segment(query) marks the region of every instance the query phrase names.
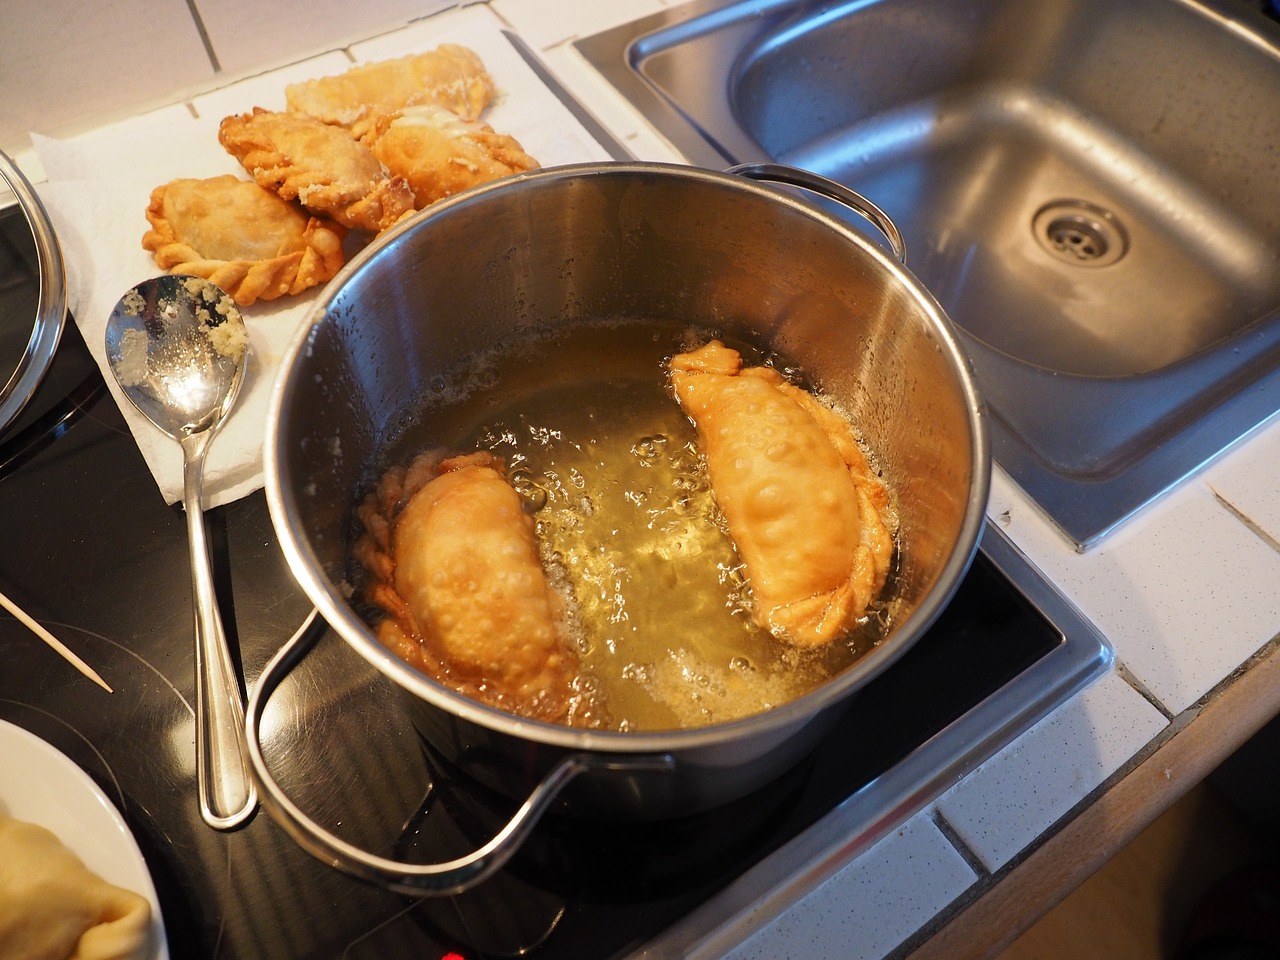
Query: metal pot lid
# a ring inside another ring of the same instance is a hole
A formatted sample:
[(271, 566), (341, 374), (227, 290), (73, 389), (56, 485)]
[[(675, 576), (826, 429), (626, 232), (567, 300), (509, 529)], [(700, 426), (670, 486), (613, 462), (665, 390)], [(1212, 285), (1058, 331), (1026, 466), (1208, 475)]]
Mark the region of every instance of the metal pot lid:
[(65, 272), (60, 248), (48, 215), (27, 179), (7, 155), (0, 151), (0, 434), (16, 419), (38, 387), (51, 364), (65, 324), (66, 310)]

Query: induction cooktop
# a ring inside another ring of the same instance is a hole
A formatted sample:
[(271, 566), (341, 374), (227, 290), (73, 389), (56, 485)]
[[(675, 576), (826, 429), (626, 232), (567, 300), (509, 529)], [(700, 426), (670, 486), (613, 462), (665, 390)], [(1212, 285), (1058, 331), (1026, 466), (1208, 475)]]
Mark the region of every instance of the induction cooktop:
[[(138, 841), (159, 894), (171, 956), (196, 958), (455, 957), (615, 958), (680, 954), (711, 930), (731, 926), (764, 891), (784, 899), (818, 856), (852, 859), (1109, 666), (1112, 654), (1104, 640), (1028, 562), (993, 522), (952, 604), (913, 649), (854, 698), (843, 718), (815, 751), (781, 779), (726, 810), (686, 820), (605, 826), (549, 816), (502, 873), (464, 895), (417, 902), (339, 873), (304, 851), (262, 811), (240, 830), (215, 833), (199, 817), (194, 786), (193, 649), (186, 533), (180, 508), (166, 505), (76, 328), (70, 324), (42, 385), (0, 440), (0, 581), (7, 593), (103, 675), (116, 692), (108, 694), (83, 678), (12, 619), (0, 614), (0, 717), (41, 736), (79, 764), (118, 807)], [(489, 795), (429, 752), (398, 708), (386, 679), (320, 623), (313, 648), (273, 697), (263, 719), (263, 748), (274, 775), (308, 815), (349, 841), (386, 856), (438, 861), (474, 848), (511, 814), (511, 801)], [(208, 512), (222, 612), (239, 665), (251, 688), (267, 662), (312, 612), (279, 548), (260, 492)]]

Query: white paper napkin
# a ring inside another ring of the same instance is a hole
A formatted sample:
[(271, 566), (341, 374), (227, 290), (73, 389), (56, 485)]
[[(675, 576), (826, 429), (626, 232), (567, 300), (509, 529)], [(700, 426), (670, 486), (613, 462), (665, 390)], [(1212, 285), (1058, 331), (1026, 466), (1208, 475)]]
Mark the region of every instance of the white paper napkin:
[[(144, 214), (152, 188), (173, 179), (233, 173), (245, 178), (249, 175), (219, 146), (216, 133), (223, 116), (259, 107), (283, 109), (285, 84), (301, 79), (337, 74), (352, 64), (345, 52), (334, 52), (217, 90), (201, 97), (69, 139), (32, 136), (48, 180), (36, 188), (47, 207), (61, 244), (68, 276), (68, 304), (83, 337), (100, 367), (166, 502), (174, 503), (182, 497), (181, 448), (140, 415), (117, 388), (105, 362), (105, 321), (121, 295), (138, 282), (161, 273), (140, 242), (148, 226)], [(356, 63), (384, 59), (430, 49), (444, 42), (464, 44), (477, 52), (495, 80), (496, 100), (482, 119), (497, 130), (514, 136), (544, 166), (609, 159), (607, 153), (542, 83), (501, 33), (501, 22), (485, 7), (478, 5), (424, 20), (350, 48)], [(263, 445), (269, 397), (282, 353), (306, 318), (319, 290), (243, 309), (251, 343), (250, 363), (237, 405), (210, 447), (205, 475), (205, 504), (211, 507), (249, 494), (263, 484)]]

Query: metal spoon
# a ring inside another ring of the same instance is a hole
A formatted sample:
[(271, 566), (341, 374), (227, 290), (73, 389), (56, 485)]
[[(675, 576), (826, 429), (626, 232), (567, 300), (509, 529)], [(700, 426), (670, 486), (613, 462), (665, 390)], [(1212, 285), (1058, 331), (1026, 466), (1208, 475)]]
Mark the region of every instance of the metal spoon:
[(126, 396), (145, 417), (181, 445), (184, 459), (183, 503), (187, 520), (195, 600), (196, 728), (197, 777), (201, 816), (213, 828), (229, 829), (249, 818), (257, 804), (245, 739), (243, 700), (216, 603), (202, 507), (203, 466), (209, 444), (230, 409), (243, 380), (248, 343), (243, 321), (232, 299), (215, 285), (197, 277), (164, 276), (140, 283), (121, 298), (106, 323), (106, 348), (110, 369)]

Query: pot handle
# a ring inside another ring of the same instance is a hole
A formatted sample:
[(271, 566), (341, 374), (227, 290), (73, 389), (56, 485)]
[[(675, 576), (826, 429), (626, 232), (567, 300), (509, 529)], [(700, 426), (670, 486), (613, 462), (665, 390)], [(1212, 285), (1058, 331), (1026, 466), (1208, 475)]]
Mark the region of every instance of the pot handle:
[(888, 215), (870, 200), (840, 183), (807, 170), (782, 164), (758, 162), (740, 164), (729, 168), (726, 172), (759, 181), (772, 181), (808, 190), (848, 207), (872, 223), (887, 239), (894, 255), (902, 263), (906, 264), (906, 249), (905, 242), (899, 230)]
[(260, 737), (261, 721), (267, 702), (282, 681), (312, 647), (327, 626), (314, 608), (299, 629), (271, 660), (260, 677), (246, 708), (246, 732), (252, 771), (263, 807), (304, 850), (341, 871), (404, 895), (416, 897), (443, 896), (462, 892), (480, 883), (505, 864), (527, 838), (561, 789), (579, 775), (589, 771), (636, 770), (668, 771), (674, 767), (674, 759), (668, 754), (631, 757), (576, 753), (565, 756), (544, 776), (508, 823), (493, 838), (473, 852), (450, 861), (432, 864), (400, 862), (372, 854), (344, 841), (313, 821), (286, 795), (265, 764)]

